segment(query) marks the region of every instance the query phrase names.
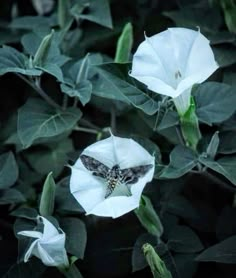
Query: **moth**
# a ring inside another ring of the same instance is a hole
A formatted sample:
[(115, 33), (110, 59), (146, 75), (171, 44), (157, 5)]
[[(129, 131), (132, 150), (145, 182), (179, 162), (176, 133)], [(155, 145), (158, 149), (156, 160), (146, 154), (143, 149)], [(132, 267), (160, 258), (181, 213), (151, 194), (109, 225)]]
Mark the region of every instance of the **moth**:
[(143, 165), (124, 169), (121, 169), (119, 165), (117, 164), (110, 168), (94, 158), (87, 155), (81, 155), (80, 158), (83, 164), (87, 170), (91, 171), (93, 175), (102, 178), (106, 180), (107, 186), (105, 196), (105, 198), (109, 197), (117, 186), (121, 184), (125, 184), (130, 192), (130, 190), (128, 186), (129, 185), (135, 184), (139, 179), (139, 178), (144, 176), (153, 166), (152, 164)]

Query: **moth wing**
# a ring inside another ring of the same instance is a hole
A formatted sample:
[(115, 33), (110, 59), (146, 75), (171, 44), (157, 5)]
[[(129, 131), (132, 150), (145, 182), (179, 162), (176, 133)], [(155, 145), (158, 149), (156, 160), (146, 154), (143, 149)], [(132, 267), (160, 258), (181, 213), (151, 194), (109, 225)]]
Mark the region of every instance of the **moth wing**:
[(152, 164), (147, 164), (149, 165), (143, 165), (130, 168), (122, 169), (121, 171), (122, 177), (123, 175), (122, 181), (126, 183), (127, 184), (135, 184), (138, 180), (139, 178), (144, 176), (153, 166)]
[(81, 155), (80, 158), (82, 162), (86, 169), (93, 172), (93, 175), (98, 176), (104, 178), (105, 178), (108, 171), (109, 171), (109, 167), (108, 167), (99, 161), (94, 158), (91, 157), (86, 155)]

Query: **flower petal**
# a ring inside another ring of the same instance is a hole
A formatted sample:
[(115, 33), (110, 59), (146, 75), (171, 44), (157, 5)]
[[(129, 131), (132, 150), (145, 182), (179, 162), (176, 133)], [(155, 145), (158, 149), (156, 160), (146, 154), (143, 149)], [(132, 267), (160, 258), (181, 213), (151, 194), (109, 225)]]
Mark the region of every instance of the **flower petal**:
[(46, 242), (40, 242), (38, 245), (37, 254), (43, 262), (45, 265), (52, 266), (60, 266), (65, 265), (63, 266), (68, 266), (68, 259), (65, 248), (65, 235), (66, 234), (62, 233), (53, 238)]
[(154, 157), (149, 154), (144, 148), (132, 139), (122, 138), (114, 136), (113, 135), (114, 140), (114, 144), (116, 152), (117, 160), (117, 164), (119, 164), (120, 168), (123, 169), (137, 166), (150, 164), (154, 165)]
[(39, 218), (43, 221), (44, 227), (43, 235), (42, 240), (48, 240), (53, 237), (58, 235), (59, 234), (58, 230), (52, 223), (48, 221), (45, 217), (39, 216)]
[[(195, 80), (193, 84), (205, 81), (215, 70), (219, 67), (215, 60), (213, 51), (212, 50), (209, 44), (209, 40), (205, 37), (198, 31), (195, 39), (188, 57), (185, 74), (186, 77), (191, 76), (195, 76), (199, 78), (201, 80)], [(199, 73), (201, 73), (201, 76), (199, 76)]]
[[(105, 165), (111, 168), (116, 162), (115, 152), (114, 151), (113, 139), (114, 138), (110, 137), (109, 138), (99, 141), (93, 144), (86, 148), (83, 152), (84, 155), (87, 155), (92, 157), (101, 162)], [(76, 168), (81, 168), (76, 166), (80, 166), (78, 159), (74, 166)]]
[(38, 239), (42, 238), (43, 234), (41, 232), (35, 231), (20, 231), (22, 232), (18, 232), (17, 234), (29, 237), (36, 238), (40, 238)]
[(36, 245), (38, 242), (38, 240), (34, 240), (31, 244), (29, 248), (26, 252), (24, 256), (24, 261), (25, 263), (28, 262), (29, 258), (33, 255), (33, 250), (34, 250)]
[(131, 211), (139, 206), (139, 200), (131, 196), (130, 197), (122, 196), (119, 196), (115, 197), (111, 197), (106, 199), (93, 208), (92, 210), (87, 213), (87, 215), (92, 214), (99, 216), (116, 218)]
[(157, 93), (169, 96), (175, 98), (182, 94), (185, 90), (190, 90), (194, 84), (204, 82), (218, 67), (208, 40), (198, 31), (184, 28), (170, 28), (165, 31), (146, 39), (145, 41), (141, 43), (136, 52), (133, 59), (132, 71), (130, 75), (148, 86), (149, 89)]
[[(104, 200), (106, 186), (105, 181), (98, 177), (93, 176), (91, 172), (87, 170), (81, 169), (83, 170), (73, 167), (71, 167), (72, 171), (70, 182), (70, 190), (73, 195), (77, 201), (83, 207), (86, 212), (90, 210), (96, 205), (102, 201)], [(76, 163), (77, 167), (84, 167), (79, 159)]]

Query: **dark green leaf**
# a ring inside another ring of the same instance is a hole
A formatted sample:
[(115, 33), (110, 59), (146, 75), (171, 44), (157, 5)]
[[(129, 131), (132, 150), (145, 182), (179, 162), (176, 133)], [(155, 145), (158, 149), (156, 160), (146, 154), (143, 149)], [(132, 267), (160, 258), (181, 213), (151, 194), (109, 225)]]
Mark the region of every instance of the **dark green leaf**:
[(12, 212), (11, 211), (11, 215), (16, 217), (30, 219), (28, 220), (33, 220), (37, 218), (38, 214), (38, 213), (35, 209), (26, 207), (21, 207), (17, 209)]
[(235, 141), (236, 135), (236, 130), (234, 131), (228, 131), (220, 132), (219, 136), (220, 138), (220, 143), (218, 152), (224, 154), (231, 154), (236, 152), (236, 139)]
[(215, 58), (220, 67), (226, 67), (234, 64), (235, 62), (236, 64), (236, 50), (234, 47), (230, 46), (225, 47), (223, 46), (216, 46), (218, 47), (213, 47), (213, 51), (214, 51)]
[(70, 191), (69, 184), (69, 177), (67, 177), (63, 179), (58, 183), (57, 182), (56, 199), (56, 210), (62, 214), (71, 214), (73, 213), (78, 215), (79, 213), (83, 213), (84, 215), (84, 210), (79, 204), (73, 196)]
[(26, 56), (15, 49), (11, 47), (5, 46), (3, 46), (0, 50), (0, 76), (9, 72), (14, 73), (18, 73), (26, 75), (37, 76), (41, 75), (42, 72), (40, 70), (30, 67), (29, 60)]
[(12, 152), (7, 152), (9, 153), (2, 154), (0, 157), (0, 189), (4, 189), (8, 188), (14, 184), (18, 178), (19, 173), (17, 164), (16, 163), (15, 158)]
[(194, 168), (197, 164), (197, 158), (195, 153), (190, 149), (183, 146), (177, 145), (172, 151), (170, 155), (170, 161), (169, 165), (165, 167), (163, 171), (160, 175), (159, 177), (162, 178), (166, 178), (171, 179), (180, 177), (187, 173)]
[(64, 218), (60, 221), (60, 225), (62, 229), (66, 234), (66, 251), (73, 255), (80, 259), (83, 259), (87, 240), (87, 237), (86, 228), (84, 224), (80, 219), (72, 217), (68, 217)]
[(92, 92), (92, 85), (90, 81), (86, 80), (79, 83), (75, 87), (71, 87), (65, 84), (61, 84), (61, 91), (65, 93), (71, 97), (77, 97), (81, 102), (84, 105), (88, 103), (90, 101)]
[[(206, 31), (211, 32), (212, 30), (216, 30), (220, 27), (221, 23), (219, 12), (217, 9), (213, 9), (205, 8), (197, 9), (193, 7), (184, 7), (179, 10), (164, 12), (164, 15), (170, 18), (176, 23), (178, 27), (190, 28), (191, 29), (196, 29), (196, 26), (199, 26), (202, 32)], [(200, 18), (204, 18), (206, 20), (200, 20)]]
[(197, 87), (195, 91), (193, 92), (197, 107), (196, 112), (198, 117), (200, 121), (210, 125), (213, 123), (220, 123), (224, 121), (230, 117), (236, 110), (235, 106), (236, 100), (236, 96), (235, 92), (232, 87), (228, 85), (215, 82), (207, 82)]
[(55, 182), (53, 178), (53, 174), (54, 173), (50, 172), (47, 177), (44, 183), (43, 190), (41, 196), (40, 202), (39, 209), (40, 214), (45, 217), (45, 216), (49, 216), (53, 214), (54, 209), (55, 195), (56, 187)]
[(108, 0), (90, 1), (92, 0), (88, 1), (84, 1), (89, 3), (88, 8), (88, 12), (80, 15), (80, 18), (88, 20), (96, 23), (103, 26), (110, 28), (112, 28), (112, 21), (109, 4), (109, 2)]
[(224, 13), (225, 22), (227, 26), (229, 31), (233, 33), (236, 33), (236, 6), (234, 2), (230, 0), (221, 0), (220, 3)]
[(54, 24), (54, 20), (53, 19), (49, 17), (37, 16), (25, 16), (21, 17), (17, 17), (11, 22), (10, 27), (18, 29), (22, 29), (31, 30), (36, 29), (40, 27), (43, 28), (48, 27)]
[(29, 99), (18, 111), (18, 125), (17, 127), (18, 135), (22, 144), (25, 148), (29, 147), (36, 139), (40, 138), (56, 136), (65, 132), (72, 129), (77, 122), (81, 118), (81, 113), (79, 109), (75, 108), (69, 108), (66, 110), (56, 110), (54, 109), (43, 101), (39, 99)]
[(42, 264), (42, 262), (38, 259), (34, 258), (30, 258), (32, 259), (27, 263), (25, 263), (23, 262), (18, 264), (14, 264), (3, 277), (4, 278), (27, 278), (36, 277), (34, 278), (42, 277), (44, 276), (42, 276), (46, 269), (46, 266)]
[(233, 236), (217, 244), (212, 246), (201, 253), (196, 259), (198, 261), (207, 261), (207, 262), (211, 261), (220, 263), (231, 264), (235, 264), (236, 262), (236, 236)]
[(236, 173), (235, 169), (236, 161), (236, 156), (226, 156), (215, 161), (203, 155), (199, 157), (199, 161), (207, 167), (223, 175), (224, 176), (231, 182), (235, 185), (236, 185)]
[(22, 203), (26, 201), (25, 197), (22, 194), (22, 193), (15, 189), (13, 189), (9, 188), (11, 189), (2, 190), (0, 193), (0, 204), (17, 204)]
[[(159, 107), (158, 102), (149, 96), (127, 81), (126, 80), (128, 77), (128, 69), (127, 64), (119, 64), (119, 65), (111, 63), (107, 63), (96, 67), (95, 69), (100, 77), (92, 79), (93, 89), (93, 93), (98, 96), (111, 99), (118, 100), (131, 104), (137, 108), (142, 110), (145, 114), (151, 115), (155, 114)], [(125, 72), (125, 74), (122, 73)]]
[(168, 244), (167, 242), (169, 249), (170, 249), (177, 253), (193, 253), (201, 251), (204, 248), (198, 236), (194, 233), (195, 232), (186, 226), (175, 226), (170, 232), (168, 236)]
[(27, 158), (31, 166), (36, 172), (40, 174), (45, 175), (51, 170), (56, 178), (61, 172), (65, 166), (68, 160), (68, 158), (67, 154), (72, 151), (73, 151), (73, 147), (72, 142), (69, 138), (65, 138), (65, 139), (56, 143), (51, 143), (46, 146), (48, 147), (43, 148), (33, 151), (27, 154)]

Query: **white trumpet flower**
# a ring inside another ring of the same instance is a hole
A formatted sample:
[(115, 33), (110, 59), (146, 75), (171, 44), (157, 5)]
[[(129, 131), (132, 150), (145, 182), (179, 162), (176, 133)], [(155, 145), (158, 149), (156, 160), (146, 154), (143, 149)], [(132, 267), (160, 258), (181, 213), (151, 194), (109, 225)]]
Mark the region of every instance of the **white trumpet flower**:
[(48, 266), (63, 267), (68, 267), (69, 265), (68, 259), (65, 247), (65, 234), (60, 228), (59, 230), (50, 222), (45, 218), (41, 216), (38, 216), (38, 220), (43, 222), (44, 227), (43, 228), (43, 232), (35, 231), (24, 231), (18, 232), (18, 235), (26, 236), (34, 239), (24, 256), (24, 263), (28, 262), (28, 261), (31, 256), (35, 256), (39, 258), (43, 263)]
[(152, 91), (160, 94), (172, 97), (179, 115), (183, 115), (188, 110), (190, 103), (191, 90), (194, 84), (201, 83), (207, 79), (219, 66), (215, 60), (213, 52), (209, 44), (209, 40), (198, 31), (184, 28), (168, 28), (167, 30), (155, 35), (151, 37), (145, 37), (145, 41), (140, 44), (133, 58), (131, 76), (143, 83)]
[(154, 157), (148, 153), (145, 149), (133, 140), (124, 138), (113, 136), (95, 143), (86, 148), (73, 166), (71, 167), (72, 171), (70, 182), (70, 188), (71, 192), (80, 205), (83, 207), (87, 214), (92, 214), (100, 216), (116, 218), (131, 211), (139, 206), (141, 195), (146, 184), (152, 180), (154, 172)]

